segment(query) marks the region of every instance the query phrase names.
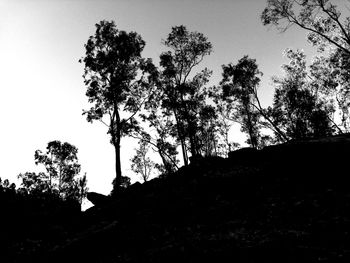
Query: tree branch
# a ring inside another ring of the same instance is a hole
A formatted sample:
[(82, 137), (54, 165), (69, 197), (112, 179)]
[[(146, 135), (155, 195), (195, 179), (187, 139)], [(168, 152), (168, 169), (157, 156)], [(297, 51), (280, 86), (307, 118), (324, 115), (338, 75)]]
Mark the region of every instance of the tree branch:
[(308, 27), (304, 24), (298, 21), (298, 19), (293, 16), (293, 15), (286, 11), (285, 10), (286, 17), (290, 23), (293, 23), (306, 30), (314, 33), (324, 38), (336, 46), (341, 49), (345, 52), (349, 54), (350, 54), (350, 50), (349, 50), (345, 48), (341, 45), (333, 40), (328, 36), (310, 27)]
[(131, 134), (132, 135), (128, 135), (131, 137), (135, 139), (137, 139), (148, 143), (152, 145), (157, 148), (159, 153), (166, 155), (174, 165), (176, 168), (177, 170), (178, 168), (178, 167), (176, 163), (170, 155), (169, 155), (164, 151), (160, 149), (159, 149), (158, 145), (150, 140), (144, 139), (142, 136), (140, 137), (135, 136)]

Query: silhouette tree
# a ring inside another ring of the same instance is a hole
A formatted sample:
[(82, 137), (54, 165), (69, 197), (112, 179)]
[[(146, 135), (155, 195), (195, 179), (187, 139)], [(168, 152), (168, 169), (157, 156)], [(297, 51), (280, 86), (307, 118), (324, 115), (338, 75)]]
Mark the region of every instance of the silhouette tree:
[[(234, 64), (223, 65), (223, 78), (220, 83), (222, 91), (218, 94), (225, 102), (220, 102), (219, 111), (221, 112), (225, 112), (226, 118), (238, 123), (241, 125), (241, 130), (249, 135), (247, 142), (252, 148), (257, 148), (266, 144), (265, 140), (270, 138), (261, 134), (261, 128), (264, 127), (268, 128), (274, 131), (282, 141), (288, 140), (286, 136), (274, 122), (270, 117), (266, 110), (262, 107), (258, 97), (258, 93), (257, 91), (260, 81), (259, 76), (263, 75), (259, 70), (255, 59), (252, 59), (247, 56), (242, 57), (235, 66)], [(219, 102), (220, 98), (215, 100)]]
[(35, 152), (35, 164), (43, 164), (49, 176), (49, 185), (50, 189), (56, 187), (60, 195), (64, 193), (66, 195), (68, 190), (71, 186), (71, 184), (75, 176), (79, 174), (81, 166), (78, 162), (77, 154), (78, 150), (76, 147), (66, 142), (62, 143), (56, 140), (48, 143), (47, 150), (46, 154), (41, 152), (43, 151), (37, 150)]
[(148, 181), (152, 171), (155, 166), (155, 164), (147, 155), (148, 152), (150, 147), (148, 143), (145, 141), (140, 140), (139, 143), (139, 147), (136, 151), (136, 155), (131, 159), (132, 164), (131, 165), (132, 170), (137, 174), (140, 174), (142, 179), (144, 182)]
[(245, 56), (238, 61), (237, 65), (230, 64), (226, 66), (222, 65), (223, 71), (223, 79), (221, 82), (224, 98), (232, 104), (231, 112), (232, 118), (240, 124), (242, 131), (247, 133), (249, 137), (248, 142), (253, 148), (257, 148), (260, 135), (259, 128), (259, 116), (258, 112), (254, 106), (257, 100), (257, 90), (260, 80), (259, 75), (263, 74), (259, 71), (255, 60), (249, 58)]
[(316, 96), (318, 100), (322, 100), (331, 110), (332, 107), (332, 112), (338, 112), (340, 116), (335, 119), (334, 117), (330, 119), (336, 129), (341, 133), (350, 131), (350, 114), (349, 110), (350, 102), (350, 79), (348, 75), (348, 71), (350, 67), (349, 58), (338, 50), (332, 50), (326, 54), (322, 54), (316, 57), (310, 66), (310, 74), (312, 78)]
[(55, 195), (64, 200), (72, 199), (81, 202), (83, 197), (85, 197), (87, 191), (86, 182), (86, 174), (82, 177), (78, 177), (81, 167), (78, 161), (77, 155), (78, 149), (74, 146), (66, 142), (62, 143), (56, 140), (48, 143), (46, 154), (39, 150), (35, 150), (35, 163), (44, 165), (47, 173), (41, 172), (37, 174), (32, 172), (27, 172), (23, 174), (19, 174), (18, 178), (22, 180), (21, 186), (30, 194), (46, 194)]
[(274, 82), (276, 86), (274, 97), (273, 107), (270, 111), (272, 117), (277, 124), (285, 133), (290, 139), (303, 139), (313, 137), (317, 137), (326, 136), (332, 134), (332, 130), (329, 115), (330, 114), (329, 110), (322, 102), (317, 100), (315, 87), (308, 78), (306, 67), (306, 62), (304, 53), (299, 51), (295, 52), (289, 49), (286, 50), (286, 55), (290, 60), (289, 64), (286, 64), (282, 66), (285, 72), (285, 76), (281, 78), (274, 78)]
[(145, 143), (147, 143), (152, 146), (152, 150), (158, 153), (162, 161), (162, 164), (155, 164), (155, 168), (159, 170), (162, 175), (168, 175), (174, 172), (178, 169), (177, 148), (178, 144), (170, 137), (174, 137), (174, 130), (175, 126), (171, 120), (171, 116), (165, 113), (159, 113), (158, 106), (154, 107), (148, 109), (148, 114), (141, 114), (142, 119), (149, 124), (149, 127), (153, 128), (155, 134), (152, 135), (148, 132), (143, 129), (140, 133), (140, 137), (134, 137)]
[(232, 127), (236, 120), (232, 119), (231, 113), (233, 106), (228, 98), (224, 99), (222, 88), (221, 86), (214, 86), (210, 89), (209, 96), (212, 101), (214, 105), (215, 119), (215, 126), (217, 150), (217, 155), (224, 157), (228, 157), (228, 153), (232, 151), (239, 146), (239, 144), (230, 140), (229, 135)]
[(197, 126), (198, 126), (197, 136), (199, 149), (199, 153), (203, 156), (207, 156), (218, 155), (218, 138), (217, 134), (218, 132), (217, 125), (218, 127), (217, 115), (214, 106), (208, 105), (203, 104), (198, 110), (198, 122)]
[(71, 187), (71, 190), (67, 192), (67, 199), (76, 200), (77, 200), (81, 205), (83, 201), (87, 196), (88, 189), (87, 186), (87, 181), (86, 174), (73, 180)]
[(283, 32), (287, 30), (292, 26), (295, 25), (309, 32), (309, 38), (316, 44), (321, 44), (324, 40), (339, 49), (348, 54), (350, 54), (350, 33), (348, 29), (350, 20), (347, 17), (343, 22), (341, 18), (341, 13), (331, 1), (327, 0), (306, 0), (302, 1), (286, 0), (267, 0), (267, 6), (261, 14), (261, 19), (264, 25), (272, 25), (277, 26), (279, 30)]
[(108, 128), (108, 133), (111, 139), (110, 141), (115, 150), (115, 162), (116, 178), (114, 186), (117, 187), (122, 184), (122, 178), (120, 158), (120, 146), (122, 137), (131, 134), (139, 129), (139, 124), (135, 117), (137, 113), (141, 110), (142, 106), (151, 94), (151, 87), (156, 78), (157, 74), (156, 69), (152, 63), (151, 59), (142, 59), (141, 54), (145, 46), (145, 43), (139, 34), (132, 32), (128, 33), (117, 29), (114, 22), (102, 21), (96, 25), (96, 31), (94, 35), (90, 36), (85, 46), (86, 52), (85, 57), (80, 60), (85, 65), (84, 78), (87, 89), (86, 95), (94, 106), (82, 113), (87, 116), (87, 121), (91, 122), (98, 120), (105, 124)]
[(198, 116), (200, 109), (204, 105), (207, 95), (204, 87), (208, 82), (211, 72), (207, 68), (196, 74), (192, 71), (204, 58), (205, 56), (210, 54), (212, 50), (212, 45), (202, 33), (196, 32), (189, 32), (185, 26), (177, 26), (172, 28), (171, 32), (163, 43), (170, 50), (161, 54), (160, 59), (160, 64), (162, 68), (161, 77), (161, 98), (163, 112), (172, 113), (174, 120), (173, 124), (176, 128), (176, 136), (181, 146), (182, 150), (184, 164), (188, 165), (188, 146), (192, 156), (200, 154), (200, 147), (198, 139)]
[[(341, 126), (345, 131), (349, 131), (350, 127), (350, 115), (349, 111), (350, 99), (350, 89), (348, 71), (349, 71), (350, 45), (350, 17), (343, 18), (339, 8), (331, 0), (310, 0), (304, 1), (282, 0), (267, 0), (267, 6), (261, 14), (261, 20), (264, 25), (274, 25), (282, 32), (287, 30), (292, 26), (296, 26), (308, 32), (308, 39), (311, 44), (317, 48), (318, 52), (326, 54), (320, 58), (321, 64), (316, 62), (318, 69), (323, 68), (323, 76), (329, 76), (327, 80), (331, 79), (337, 85), (330, 85), (324, 82), (325, 86), (321, 91), (336, 100), (338, 109), (341, 115)], [(340, 133), (342, 131), (338, 125), (334, 124)], [(323, 77), (319, 80), (326, 79)]]

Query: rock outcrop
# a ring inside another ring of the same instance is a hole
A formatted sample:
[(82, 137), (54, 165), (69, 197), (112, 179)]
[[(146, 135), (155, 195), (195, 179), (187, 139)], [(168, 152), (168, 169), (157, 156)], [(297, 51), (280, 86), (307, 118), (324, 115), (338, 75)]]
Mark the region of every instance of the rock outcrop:
[(249, 148), (231, 153), (228, 159), (218, 157), (196, 158), (190, 165), (163, 179), (154, 179), (142, 185), (138, 184), (128, 188), (115, 199), (95, 194), (88, 196), (96, 205), (82, 214), (80, 218), (69, 226), (74, 229), (53, 242), (52, 246), (43, 253), (28, 253), (26, 260), (38, 262), (193, 262), (211, 261), (215, 262), (295, 262), (350, 262), (350, 190), (348, 182), (349, 173), (346, 168), (347, 161), (350, 155), (350, 134), (317, 140), (292, 142), (281, 145), (271, 146), (258, 151)]

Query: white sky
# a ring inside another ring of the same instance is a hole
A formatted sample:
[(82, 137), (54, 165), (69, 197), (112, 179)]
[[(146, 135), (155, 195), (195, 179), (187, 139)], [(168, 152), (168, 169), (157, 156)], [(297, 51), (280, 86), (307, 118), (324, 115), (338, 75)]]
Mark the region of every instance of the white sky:
[[(38, 149), (45, 150), (47, 143), (52, 140), (66, 141), (76, 146), (83, 173), (87, 173), (89, 190), (107, 194), (111, 191), (111, 183), (114, 177), (114, 153), (104, 126), (97, 122), (93, 124), (88, 123), (82, 115), (82, 109), (89, 107), (82, 78), (83, 66), (77, 62), (84, 54), (84, 46), (89, 36), (95, 32), (95, 24), (104, 19), (115, 20), (119, 29), (138, 32), (147, 43), (143, 56), (152, 58), (158, 66), (158, 58), (163, 49), (161, 42), (171, 30), (172, 26), (184, 24), (189, 30), (203, 32), (213, 44), (215, 50), (204, 62), (201, 67), (206, 66), (214, 71), (211, 84), (218, 84), (221, 78), (221, 65), (236, 61), (246, 54), (256, 59), (260, 69), (265, 74), (259, 91), (264, 105), (270, 104), (273, 89), (270, 84), (271, 75), (281, 74), (280, 65), (286, 61), (281, 54), (285, 48), (302, 48), (309, 54), (312, 50), (305, 40), (305, 32), (293, 29), (284, 34), (280, 34), (274, 29), (263, 27), (260, 21), (260, 15), (267, 2), (263, 0), (176, 0), (117, 0), (111, 1), (95, 0), (0, 0), (0, 119), (1, 123), (0, 136), (0, 177), (15, 182), (18, 173), (38, 170), (34, 163), (34, 151)], [(129, 160), (134, 153), (132, 142), (124, 139), (122, 143), (122, 169), (125, 175), (132, 176)]]

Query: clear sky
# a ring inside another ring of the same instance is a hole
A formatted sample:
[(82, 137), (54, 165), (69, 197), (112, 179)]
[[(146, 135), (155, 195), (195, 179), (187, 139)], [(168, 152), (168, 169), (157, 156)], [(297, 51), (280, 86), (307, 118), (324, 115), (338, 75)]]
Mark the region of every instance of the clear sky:
[[(1, 123), (0, 136), (0, 178), (9, 178), (12, 183), (19, 173), (38, 169), (34, 164), (34, 150), (39, 149), (44, 150), (48, 142), (52, 140), (66, 141), (76, 146), (83, 173), (87, 173), (89, 190), (109, 194), (114, 176), (114, 153), (104, 126), (97, 122), (93, 124), (88, 123), (82, 115), (82, 109), (89, 107), (82, 78), (83, 66), (77, 62), (84, 54), (84, 46), (89, 36), (95, 32), (95, 24), (102, 20), (115, 20), (119, 29), (138, 32), (146, 42), (146, 47), (142, 56), (152, 58), (158, 66), (158, 57), (164, 49), (161, 44), (173, 26), (184, 24), (190, 31), (198, 31), (207, 36), (214, 46), (214, 51), (203, 63), (200, 67), (206, 66), (214, 71), (211, 83), (217, 85), (221, 77), (221, 65), (236, 61), (246, 54), (255, 59), (264, 75), (260, 90), (260, 95), (265, 106), (270, 103), (273, 90), (271, 86), (271, 76), (281, 74), (280, 65), (288, 61), (281, 55), (285, 48), (302, 48), (309, 54), (313, 49), (307, 44), (305, 32), (298, 29), (293, 29), (284, 34), (280, 34), (273, 28), (264, 28), (260, 21), (260, 15), (266, 4), (266, 0), (95, 0), (0, 0), (0, 72), (1, 76), (0, 89), (0, 119)], [(129, 159), (134, 153), (132, 141), (124, 139), (122, 143), (122, 169), (125, 175), (131, 176), (133, 181), (139, 178), (132, 176)]]

